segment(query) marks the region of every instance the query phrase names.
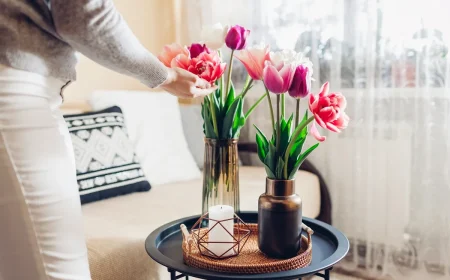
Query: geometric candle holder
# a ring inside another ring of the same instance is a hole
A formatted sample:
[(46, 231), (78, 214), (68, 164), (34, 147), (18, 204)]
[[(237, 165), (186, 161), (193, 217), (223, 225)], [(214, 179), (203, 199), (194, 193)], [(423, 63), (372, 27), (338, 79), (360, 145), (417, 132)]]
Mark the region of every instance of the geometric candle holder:
[[(247, 242), (250, 235), (251, 231), (248, 225), (238, 216), (234, 213), (234, 218), (230, 219), (220, 220), (216, 220), (208, 218), (208, 213), (204, 213), (194, 225), (191, 230), (191, 236), (196, 244), (199, 251), (202, 255), (218, 259), (222, 259), (230, 257), (237, 256), (241, 251)], [(228, 234), (232, 237), (232, 241), (217, 241), (211, 242), (208, 240), (208, 236), (211, 230), (216, 227), (221, 227)], [(226, 250), (221, 254), (219, 255), (215, 253), (208, 248), (210, 244), (229, 244), (229, 249), (226, 245)], [(234, 233), (229, 232), (226, 228), (222, 223), (226, 222), (234, 219)], [(214, 226), (210, 228), (202, 228), (201, 226), (205, 220), (209, 222), (211, 221), (216, 222)]]

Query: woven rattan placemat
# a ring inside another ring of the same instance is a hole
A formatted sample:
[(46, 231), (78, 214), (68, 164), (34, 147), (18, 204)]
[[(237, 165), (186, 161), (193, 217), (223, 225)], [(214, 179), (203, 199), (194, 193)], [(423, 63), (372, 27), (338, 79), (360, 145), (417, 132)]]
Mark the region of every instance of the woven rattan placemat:
[[(258, 229), (257, 224), (247, 224), (251, 231), (248, 240), (238, 256), (224, 259), (216, 259), (205, 256), (201, 254), (197, 246), (191, 236), (185, 237), (182, 245), (184, 260), (187, 265), (194, 267), (212, 271), (233, 273), (250, 274), (269, 273), (301, 268), (307, 266), (311, 263), (312, 255), (312, 247), (311, 236), (312, 232), (310, 229), (307, 231), (308, 237), (302, 236), (302, 240), (301, 249), (298, 255), (292, 258), (282, 260), (269, 258), (262, 253), (258, 248)], [(205, 231), (208, 229), (200, 229)]]

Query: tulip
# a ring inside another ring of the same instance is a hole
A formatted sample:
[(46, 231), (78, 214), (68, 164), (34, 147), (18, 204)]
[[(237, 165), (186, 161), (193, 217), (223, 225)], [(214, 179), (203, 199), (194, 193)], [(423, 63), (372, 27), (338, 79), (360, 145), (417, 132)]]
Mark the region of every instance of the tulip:
[(212, 84), (223, 74), (225, 70), (226, 64), (221, 62), (220, 58), (216, 52), (212, 51), (211, 53), (204, 52), (200, 53), (197, 57), (193, 58), (189, 58), (188, 56), (182, 54), (177, 56), (172, 62), (172, 67), (178, 67), (186, 70), (204, 79)]
[(311, 62), (304, 54), (300, 52), (296, 52), (292, 50), (281, 50), (283, 51), (271, 52), (270, 53), (270, 59), (274, 66), (278, 69), (279, 69), (286, 64), (290, 64), (299, 65), (301, 64), (308, 68), (311, 73), (310, 74), (312, 77), (312, 66), (313, 66)]
[(240, 50), (245, 48), (246, 44), (246, 40), (250, 32), (250, 30), (244, 28), (244, 27), (238, 25), (234, 25), (236, 26), (231, 27), (226, 36), (225, 41), (226, 44), (230, 49), (235, 50)]
[(190, 51), (190, 56), (191, 58), (195, 58), (199, 55), (204, 52), (210, 53), (211, 51), (208, 47), (207, 48), (205, 44), (192, 43), (190, 47), (188, 47), (189, 53)]
[(158, 58), (165, 66), (170, 67), (173, 59), (177, 56), (181, 54), (188, 56), (189, 56), (189, 51), (187, 48), (175, 43), (172, 43), (174, 44), (164, 46), (163, 50), (158, 56)]
[(298, 99), (306, 97), (309, 94), (311, 86), (311, 77), (310, 73), (309, 68), (301, 64), (296, 67), (292, 83), (290, 88), (289, 89), (289, 95), (294, 98)]
[(201, 38), (203, 42), (207, 47), (211, 49), (216, 50), (220, 48), (224, 45), (225, 41), (225, 38), (228, 32), (229, 28), (229, 26), (224, 26), (223, 27), (221, 23), (217, 23), (211, 26), (204, 26), (201, 32)]
[(282, 68), (278, 70), (270, 61), (266, 61), (265, 66), (263, 72), (263, 77), (264, 83), (268, 90), (276, 94), (281, 94), (287, 92), (291, 85), (295, 71), (293, 64), (285, 64)]
[(263, 46), (265, 47), (258, 46), (254, 46), (256, 47), (249, 48), (242, 50), (235, 55), (243, 64), (251, 78), (255, 80), (261, 80), (263, 77), (263, 73), (265, 62), (270, 59), (269, 52), (269, 46)]
[[(320, 92), (318, 96), (310, 95), (309, 106), (310, 111), (313, 113), (314, 118), (318, 125), (322, 127), (331, 131), (339, 133), (348, 126), (349, 118), (344, 111), (346, 107), (346, 100), (344, 96), (340, 93), (329, 93), (329, 84), (327, 81), (322, 87)], [(310, 131), (318, 141), (324, 141), (325, 137), (319, 134), (317, 129), (314, 124)]]

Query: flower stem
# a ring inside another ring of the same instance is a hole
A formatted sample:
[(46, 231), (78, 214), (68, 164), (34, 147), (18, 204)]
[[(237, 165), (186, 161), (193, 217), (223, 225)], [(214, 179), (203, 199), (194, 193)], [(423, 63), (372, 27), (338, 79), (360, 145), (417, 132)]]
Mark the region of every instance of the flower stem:
[(245, 88), (244, 88), (242, 92), (239, 96), (242, 96), (243, 99), (245, 96), (248, 92), (251, 87), (254, 80), (252, 78), (247, 84)]
[(280, 132), (281, 128), (280, 113), (280, 94), (277, 94), (277, 118), (276, 116), (277, 121), (276, 138), (276, 146), (277, 156), (279, 155), (280, 151), (279, 152), (280, 144)]
[(300, 99), (298, 99), (300, 98), (296, 99), (296, 112), (295, 125), (295, 129), (298, 125), (299, 123), (299, 119), (300, 115), (299, 117), (300, 103)]
[(265, 94), (263, 94), (254, 104), (248, 111), (245, 115), (245, 119), (247, 119), (254, 110), (261, 102), (267, 95)]
[(271, 100), (269, 91), (267, 87), (265, 86), (267, 98), (268, 99), (269, 107), (271, 115), (272, 127), (274, 134), (275, 132), (275, 126), (274, 115), (273, 108)]
[(228, 74), (226, 86), (225, 99), (228, 94), (230, 87), (231, 81), (231, 77), (233, 62), (234, 50), (231, 51), (229, 66), (228, 64), (229, 69), (228, 70)]
[[(223, 75), (219, 78), (219, 84), (220, 96), (220, 100), (224, 105), (223, 94), (224, 86)], [(217, 51), (219, 56), (222, 61), (222, 54), (220, 49), (218, 50)]]
[(288, 171), (287, 173), (288, 165), (288, 161), (291, 149), (292, 149), (292, 147), (296, 141), (297, 138), (301, 132), (308, 124), (314, 120), (314, 116), (313, 116), (304, 121), (297, 127), (296, 128), (294, 132), (290, 142), (286, 150), (284, 157), (284, 163), (285, 161), (284, 170), (284, 175), (285, 179), (288, 179)]
[(217, 137), (218, 140), (219, 138), (219, 136), (217, 123), (216, 112), (214, 104), (214, 100), (213, 96), (214, 92), (213, 92), (210, 97), (210, 108), (212, 120), (214, 130)]
[(285, 117), (285, 94), (281, 94), (281, 116), (283, 120)]
[(245, 81), (243, 89), (246, 89), (249, 85), (249, 84), (252, 79), (250, 76), (251, 75), (247, 75), (246, 81)]

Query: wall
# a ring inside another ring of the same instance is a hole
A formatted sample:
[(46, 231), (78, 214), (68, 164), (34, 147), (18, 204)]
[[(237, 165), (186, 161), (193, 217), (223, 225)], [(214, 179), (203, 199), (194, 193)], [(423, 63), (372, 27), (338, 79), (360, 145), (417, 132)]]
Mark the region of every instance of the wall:
[[(123, 16), (135, 34), (146, 47), (152, 52), (156, 54), (161, 50), (162, 46), (175, 41), (175, 23), (173, 13), (173, 1), (169, 0), (114, 0), (116, 7)], [(142, 90), (148, 89), (138, 81), (123, 75), (116, 73), (101, 66), (81, 55), (77, 68), (77, 81), (73, 83), (66, 89), (64, 94), (66, 101), (84, 100), (88, 94), (94, 90), (100, 89), (104, 90), (113, 89)]]

